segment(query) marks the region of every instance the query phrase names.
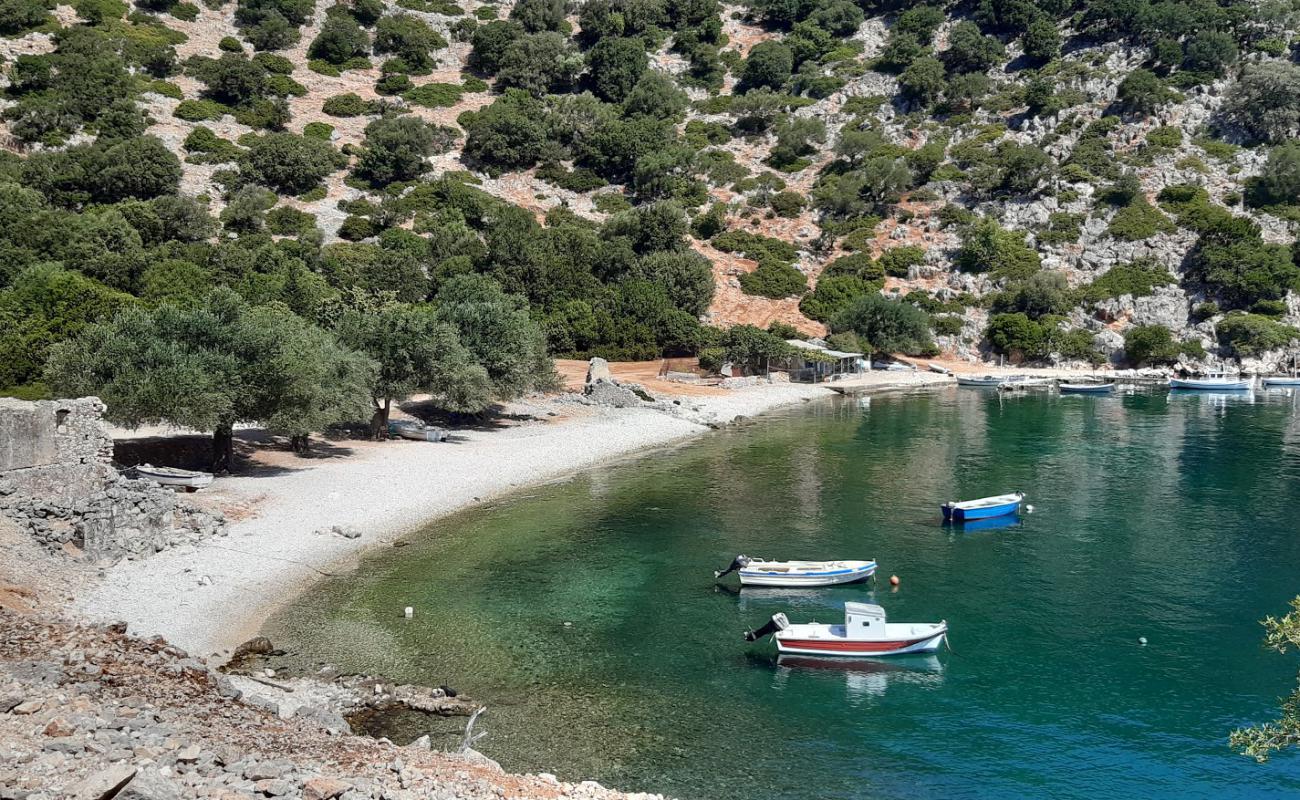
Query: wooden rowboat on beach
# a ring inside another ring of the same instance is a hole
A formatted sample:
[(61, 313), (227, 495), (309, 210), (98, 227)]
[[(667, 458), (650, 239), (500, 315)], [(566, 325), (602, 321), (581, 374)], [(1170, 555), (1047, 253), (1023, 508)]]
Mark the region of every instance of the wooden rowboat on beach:
[(388, 427), (389, 435), (416, 441), (439, 442), (446, 441), (449, 433), (443, 428), (427, 425), (415, 421), (403, 420), (389, 421)]
[(150, 480), (165, 486), (181, 488), (191, 492), (211, 485), (214, 479), (213, 473), (186, 470), (172, 467), (159, 467), (148, 464), (142, 464), (132, 468), (138, 478)]

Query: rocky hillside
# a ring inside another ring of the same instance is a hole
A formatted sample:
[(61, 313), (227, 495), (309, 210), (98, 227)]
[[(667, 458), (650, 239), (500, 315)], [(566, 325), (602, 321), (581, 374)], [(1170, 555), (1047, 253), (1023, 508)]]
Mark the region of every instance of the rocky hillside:
[[(4, 99), (0, 292), (0, 386), (39, 382), (51, 345), (130, 306), (191, 305), (214, 285), (228, 285), (252, 305), (277, 303), (329, 330), (344, 311), (376, 302), (445, 304), (465, 275), (483, 275), (526, 305), (551, 354), (629, 359), (701, 353), (707, 362), (744, 356), (743, 337), (718, 330), (746, 323), (786, 336), (839, 334), (842, 346), (1044, 361), (1149, 364), (1237, 357), (1262, 370), (1288, 358), (1300, 321), (1300, 272), (1291, 255), (1300, 184), (1300, 68), (1291, 61), (1295, 14), (1288, 4), (989, 0), (966, 4), (856, 4), (847, 0), (756, 0), (746, 7), (707, 0), (522, 0), (512, 5), (450, 0), (246, 1), (83, 0), (72, 7), (17, 0), (0, 13), (8, 87)], [(899, 338), (880, 319), (897, 317), (913, 333)]]

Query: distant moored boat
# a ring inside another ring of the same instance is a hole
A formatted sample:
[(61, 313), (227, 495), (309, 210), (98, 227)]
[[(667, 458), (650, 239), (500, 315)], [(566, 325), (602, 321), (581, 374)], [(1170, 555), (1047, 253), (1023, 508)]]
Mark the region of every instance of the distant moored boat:
[(1238, 377), (1232, 377), (1221, 374), (1211, 374), (1204, 377), (1194, 378), (1170, 378), (1169, 385), (1171, 389), (1211, 391), (1242, 391), (1251, 389), (1251, 380)]
[(957, 522), (996, 517), (1017, 513), (1025, 495), (1020, 491), (1006, 494), (961, 502), (951, 502), (943, 504), (941, 508), (945, 519)]
[(969, 376), (957, 375), (957, 382), (959, 386), (976, 387), (989, 387), (994, 388), (998, 387), (1009, 380), (1007, 377), (989, 375), (979, 376)]
[(1115, 383), (1073, 383), (1061, 382), (1058, 389), (1063, 393), (1089, 393), (1093, 394), (1108, 393), (1114, 390)]
[(878, 564), (873, 560), (780, 561), (770, 561), (739, 555), (726, 570), (715, 572), (715, 578), (720, 578), (733, 571), (737, 572), (740, 582), (744, 586), (791, 587), (817, 587), (844, 584), (866, 580), (875, 573)]

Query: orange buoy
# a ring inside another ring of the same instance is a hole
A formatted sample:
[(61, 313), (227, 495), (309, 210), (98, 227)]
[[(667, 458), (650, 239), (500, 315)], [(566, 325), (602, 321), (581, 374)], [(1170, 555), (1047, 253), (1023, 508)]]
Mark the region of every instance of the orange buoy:
[(891, 575), (889, 581), (892, 586), (898, 586), (900, 583), (900, 579), (895, 575)]

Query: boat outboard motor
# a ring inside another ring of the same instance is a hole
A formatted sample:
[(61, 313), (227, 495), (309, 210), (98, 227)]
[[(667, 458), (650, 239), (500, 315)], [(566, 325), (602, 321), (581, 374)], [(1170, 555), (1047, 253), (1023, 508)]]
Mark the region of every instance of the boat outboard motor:
[(748, 566), (751, 562), (750, 558), (742, 554), (737, 556), (733, 561), (728, 568), (722, 571), (714, 571), (715, 579), (720, 578), (732, 572)]
[(784, 613), (777, 613), (772, 616), (768, 622), (761, 627), (745, 633), (744, 637), (746, 641), (752, 642), (785, 629), (789, 626), (788, 620)]

